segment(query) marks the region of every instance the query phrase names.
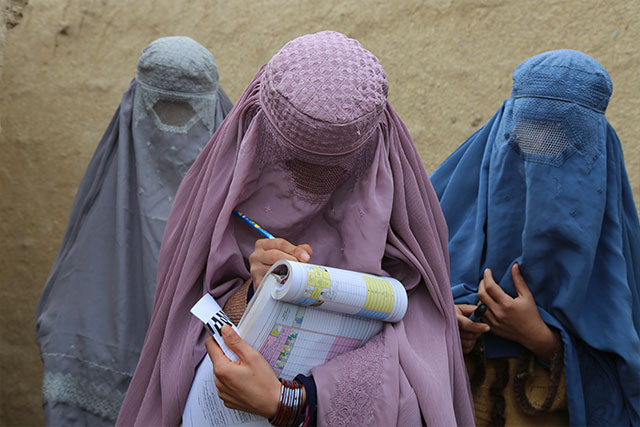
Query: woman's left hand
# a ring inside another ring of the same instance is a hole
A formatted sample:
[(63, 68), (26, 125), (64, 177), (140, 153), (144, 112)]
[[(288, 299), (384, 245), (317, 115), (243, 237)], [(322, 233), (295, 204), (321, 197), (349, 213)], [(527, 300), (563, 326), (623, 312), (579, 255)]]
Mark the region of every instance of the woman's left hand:
[(222, 329), (221, 333), (226, 344), (241, 360), (234, 362), (228, 359), (216, 342), (210, 336), (205, 342), (208, 353), (214, 366), (215, 382), (219, 396), (224, 402), (227, 407), (257, 414), (267, 418), (272, 418), (276, 413), (279, 401), (281, 385), (271, 367), (261, 354), (249, 345), (229, 326), (225, 325)]
[(518, 264), (514, 264), (511, 273), (518, 296), (513, 298), (502, 290), (493, 277), (490, 269), (485, 270), (484, 277), (479, 284), (478, 295), (479, 299), (489, 307), (482, 320), (490, 325), (492, 333), (507, 339), (518, 342), (530, 350), (541, 359), (548, 362), (553, 354), (559, 339), (544, 322), (540, 315), (534, 298), (520, 272)]

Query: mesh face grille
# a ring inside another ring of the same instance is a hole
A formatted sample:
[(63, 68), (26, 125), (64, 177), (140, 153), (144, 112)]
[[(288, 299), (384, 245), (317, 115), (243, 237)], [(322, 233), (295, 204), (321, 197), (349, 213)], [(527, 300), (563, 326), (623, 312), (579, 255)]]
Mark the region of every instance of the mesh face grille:
[(329, 193), (335, 188), (342, 179), (347, 171), (339, 166), (322, 165), (310, 163), (299, 159), (288, 159), (285, 162), (286, 169), (292, 174), (296, 186), (300, 191), (314, 195), (324, 195)]
[(137, 80), (134, 101), (134, 107), (133, 116), (134, 126), (138, 125), (139, 121), (146, 117), (152, 117), (157, 128), (164, 132), (186, 134), (194, 124), (200, 121), (213, 133), (221, 117), (216, 113), (218, 106), (218, 99), (217, 92), (206, 95), (192, 95), (155, 89)]
[(367, 170), (371, 163), (376, 149), (377, 132), (373, 133), (367, 142), (359, 149), (349, 154), (337, 156), (329, 156), (313, 154), (296, 147), (284, 139), (273, 127), (268, 119), (263, 115), (260, 120), (259, 125), (257, 156), (258, 162), (257, 166), (261, 168), (269, 164), (281, 165), (282, 169), (290, 178), (291, 191), (299, 198), (311, 203), (321, 203), (327, 200), (338, 187), (350, 181), (354, 182)]
[(154, 104), (153, 109), (162, 123), (171, 126), (183, 126), (187, 124), (196, 113), (189, 103), (176, 101), (164, 100), (160, 99)]
[(571, 145), (563, 128), (557, 123), (549, 121), (537, 121), (522, 119), (517, 123), (513, 133), (520, 150), (524, 153), (555, 157), (564, 153)]

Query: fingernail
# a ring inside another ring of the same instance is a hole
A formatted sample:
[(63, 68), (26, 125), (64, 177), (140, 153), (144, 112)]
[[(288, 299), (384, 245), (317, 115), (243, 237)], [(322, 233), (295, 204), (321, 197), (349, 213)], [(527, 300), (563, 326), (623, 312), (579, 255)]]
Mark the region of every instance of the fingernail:
[(228, 338), (232, 336), (234, 333), (233, 329), (229, 326), (228, 327), (224, 327), (222, 331), (223, 336)]
[(302, 251), (302, 253), (300, 255), (300, 259), (305, 262), (308, 261), (309, 261), (310, 257), (308, 253), (306, 251)]

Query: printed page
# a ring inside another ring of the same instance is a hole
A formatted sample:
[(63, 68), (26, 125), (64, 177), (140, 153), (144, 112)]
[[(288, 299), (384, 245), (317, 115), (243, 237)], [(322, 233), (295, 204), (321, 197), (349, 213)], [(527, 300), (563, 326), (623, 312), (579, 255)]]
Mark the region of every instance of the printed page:
[(232, 409), (225, 407), (223, 401), (218, 397), (213, 370), (213, 366), (208, 355), (206, 355), (198, 367), (187, 400), (183, 414), (182, 423), (183, 427), (228, 426), (239, 426), (248, 427), (271, 426), (267, 419), (254, 414)]
[(382, 330), (382, 322), (370, 319), (356, 317), (287, 303), (280, 302), (263, 311), (258, 317), (265, 323), (257, 322), (251, 330), (245, 331), (241, 320), (239, 329), (247, 341), (264, 356), (279, 377), (291, 380), (298, 374), (308, 375), (312, 368), (325, 363), (340, 354), (360, 347)]
[(324, 310), (349, 314), (389, 322), (397, 322), (403, 318), (407, 308), (407, 297), (405, 287), (398, 281), (390, 277), (380, 277), (364, 273), (290, 261), (280, 261), (271, 268), (267, 274), (275, 276), (278, 283), (272, 294), (273, 298), (298, 305), (318, 307)]
[(316, 307), (300, 306), (275, 300), (271, 297), (273, 289), (279, 283), (276, 275), (267, 275), (238, 325), (238, 329), (242, 337), (262, 354), (271, 365), (278, 376), (291, 380), (298, 374), (308, 374), (312, 367), (323, 364), (337, 355), (360, 347), (382, 330), (383, 323), (377, 320), (321, 310)]

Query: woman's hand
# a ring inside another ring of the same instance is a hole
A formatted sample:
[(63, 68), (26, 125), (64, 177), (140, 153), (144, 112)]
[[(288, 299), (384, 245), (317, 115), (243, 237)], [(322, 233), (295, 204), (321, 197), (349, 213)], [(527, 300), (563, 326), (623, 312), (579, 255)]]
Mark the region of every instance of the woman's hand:
[(545, 362), (549, 362), (558, 343), (559, 337), (545, 324), (540, 315), (533, 296), (526, 284), (520, 272), (518, 264), (514, 264), (511, 272), (518, 296), (514, 298), (505, 293), (495, 281), (489, 268), (485, 270), (484, 277), (479, 284), (478, 295), (479, 299), (489, 307), (483, 318), (490, 326), (493, 333), (504, 338), (518, 342), (530, 350)]
[(455, 306), (461, 341), (463, 352), (465, 354), (469, 353), (473, 348), (477, 340), (482, 334), (490, 331), (489, 325), (479, 322), (474, 322), (468, 318), (477, 307), (469, 304), (456, 304)]
[(288, 260), (302, 262), (308, 262), (312, 253), (311, 247), (307, 244), (303, 244), (296, 246), (284, 239), (279, 238), (273, 239), (260, 239), (256, 241), (254, 251), (249, 257), (251, 277), (256, 290), (266, 273), (273, 264), (283, 259)]
[(227, 407), (257, 414), (267, 418), (272, 418), (276, 413), (279, 401), (281, 385), (271, 367), (261, 354), (249, 345), (229, 326), (225, 325), (221, 331), (224, 341), (229, 347), (241, 359), (236, 362), (230, 361), (212, 337), (207, 338), (205, 344), (214, 367), (215, 381), (219, 396)]

